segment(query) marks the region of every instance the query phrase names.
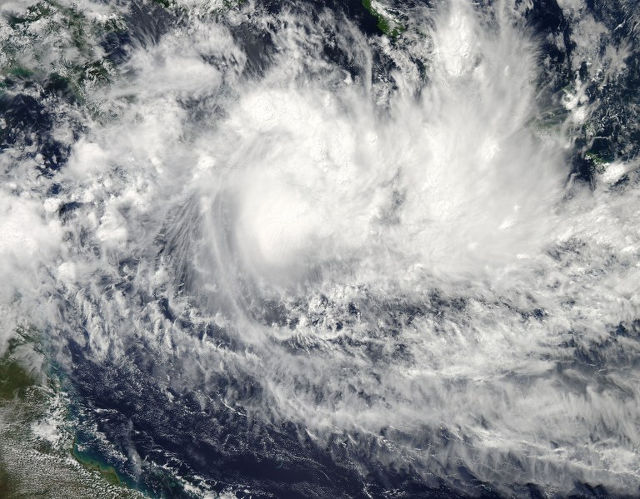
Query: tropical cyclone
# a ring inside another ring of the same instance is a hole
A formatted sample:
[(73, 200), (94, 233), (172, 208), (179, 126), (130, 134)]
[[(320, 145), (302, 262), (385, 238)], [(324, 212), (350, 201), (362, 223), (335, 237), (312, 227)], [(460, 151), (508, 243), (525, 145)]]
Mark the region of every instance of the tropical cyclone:
[(112, 470), (119, 481), (150, 496), (195, 497), (219, 494), (262, 497), (413, 496), (443, 497), (636, 495), (640, 489), (638, 356), (640, 335), (637, 128), (639, 61), (637, 6), (620, 0), (600, 7), (583, 1), (411, 2), (168, 2), (52, 2), (2, 5), (2, 130), (0, 220), (2, 349), (7, 350), (24, 326), (38, 332), (28, 342), (42, 359), (36, 367), (31, 354), (11, 358), (57, 382), (69, 408), (64, 427), (95, 468)]

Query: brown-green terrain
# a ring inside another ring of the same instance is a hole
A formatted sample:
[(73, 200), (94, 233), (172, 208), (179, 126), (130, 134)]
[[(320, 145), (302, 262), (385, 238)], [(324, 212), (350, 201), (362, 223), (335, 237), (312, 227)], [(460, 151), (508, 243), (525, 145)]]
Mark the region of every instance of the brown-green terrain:
[(66, 400), (55, 381), (41, 373), (37, 367), (40, 356), (34, 349), (30, 338), (23, 334), (17, 341), (11, 342), (8, 349), (0, 358), (0, 498), (47, 498), (70, 497), (113, 498), (129, 498), (142, 497), (141, 493), (126, 489), (113, 469), (104, 467), (84, 457), (77, 449), (66, 419)]

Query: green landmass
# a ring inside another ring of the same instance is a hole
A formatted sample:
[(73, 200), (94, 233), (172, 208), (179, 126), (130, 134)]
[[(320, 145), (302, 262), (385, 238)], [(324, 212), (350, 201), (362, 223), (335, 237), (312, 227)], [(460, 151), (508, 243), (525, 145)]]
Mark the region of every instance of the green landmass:
[(34, 380), (30, 373), (17, 362), (6, 357), (0, 360), (0, 400), (5, 401), (13, 400), (14, 398), (23, 399), (27, 389), (34, 385)]
[(605, 164), (609, 162), (605, 160), (605, 159), (598, 154), (590, 151), (585, 154), (585, 157), (593, 163), (598, 166), (604, 165)]
[[(145, 497), (140, 492), (128, 489), (113, 467), (104, 465), (78, 449), (70, 430), (66, 427), (64, 399), (59, 383), (30, 366), (34, 358), (42, 360), (39, 350), (37, 332), (22, 328), (9, 342), (7, 350), (0, 358), (0, 499), (11, 499), (77, 497), (106, 498), (136, 498)], [(37, 433), (38, 425), (51, 425), (56, 441), (52, 442)]]
[(0, 39), (0, 51), (3, 56), (0, 63), (0, 87), (11, 88), (21, 82), (35, 82), (48, 91), (64, 95), (72, 101), (81, 101), (86, 87), (105, 83), (111, 80), (115, 72), (115, 68), (98, 47), (100, 40), (109, 32), (122, 32), (127, 29), (124, 21), (115, 14), (102, 20), (88, 19), (83, 12), (75, 6), (67, 7), (53, 0), (42, 0), (27, 8), (24, 13), (10, 15), (4, 19), (5, 30)]
[(363, 7), (373, 16), (377, 19), (377, 26), (380, 31), (391, 38), (396, 39), (400, 34), (406, 30), (406, 27), (398, 23), (393, 19), (376, 10), (373, 6), (371, 0), (362, 0)]

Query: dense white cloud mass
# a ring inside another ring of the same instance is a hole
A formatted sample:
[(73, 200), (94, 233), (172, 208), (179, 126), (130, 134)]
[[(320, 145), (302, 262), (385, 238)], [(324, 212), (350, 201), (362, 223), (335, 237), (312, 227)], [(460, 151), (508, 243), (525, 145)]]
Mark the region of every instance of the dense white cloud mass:
[[(267, 424), (294, 423), (321, 447), (340, 434), (362, 446), (363, 461), (352, 465), (364, 475), (372, 464), (409, 470), (428, 485), (450, 476), (452, 488), (477, 493), (455, 474), (460, 465), (504, 494), (515, 484), (537, 483), (546, 491), (567, 494), (577, 481), (604, 485), (614, 492), (637, 492), (640, 481), (639, 295), (640, 269), (640, 191), (636, 182), (623, 191), (608, 188), (625, 174), (635, 175), (637, 163), (617, 161), (596, 180), (594, 189), (572, 180), (568, 159), (574, 125), (585, 120), (591, 110), (567, 90), (567, 118), (550, 132), (537, 121), (546, 110), (540, 99), (539, 41), (522, 20), (526, 2), (497, 2), (489, 14), (467, 1), (452, 0), (428, 9), (414, 9), (404, 42), (374, 41), (397, 67), (387, 81), (372, 80), (373, 44), (348, 21), (326, 10), (316, 20), (286, 10), (275, 17), (252, 4), (230, 14), (229, 27), (195, 15), (151, 45), (135, 47), (117, 81), (86, 96), (95, 113), (85, 119), (82, 136), (72, 142), (69, 162), (58, 174), (63, 189), (40, 199), (26, 185), (40, 182), (23, 174), (19, 188), (3, 187), (0, 196), (1, 308), (15, 314), (14, 323), (31, 320), (50, 334), (60, 365), (73, 365), (63, 345), (73, 339), (97, 362), (129, 363), (128, 345), (142, 343), (154, 360), (159, 390), (167, 393), (197, 391), (202, 409), (213, 403)], [(229, 29), (247, 21), (269, 32), (275, 44), (263, 75), (252, 76), (246, 51), (235, 42)], [(321, 38), (329, 26), (347, 53), (352, 72), (324, 57)], [(220, 385), (221, 378), (254, 380), (260, 392), (253, 397), (235, 383)], [(598, 30), (586, 18), (578, 23), (585, 51)], [(612, 74), (620, 70), (625, 55), (609, 51), (604, 60)], [(79, 203), (63, 224), (56, 216), (65, 203)], [(562, 1), (566, 14), (578, 16), (582, 2)], [(414, 60), (424, 61), (427, 78), (419, 78)], [(196, 334), (210, 326), (224, 336)], [(206, 13), (220, 7), (197, 4)]]

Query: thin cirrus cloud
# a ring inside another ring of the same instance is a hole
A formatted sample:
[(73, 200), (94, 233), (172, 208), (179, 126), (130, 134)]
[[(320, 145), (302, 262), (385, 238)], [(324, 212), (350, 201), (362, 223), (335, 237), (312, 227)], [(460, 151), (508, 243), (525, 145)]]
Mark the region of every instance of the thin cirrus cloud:
[[(325, 13), (320, 23), (336, 23), (358, 75), (354, 77), (319, 55), (320, 28), (292, 12), (271, 30), (276, 47), (262, 77), (246, 76), (247, 56), (225, 28), (193, 21), (193, 30), (169, 32), (155, 47), (137, 47), (121, 80), (90, 97), (113, 114), (112, 120), (88, 120), (84, 137), (73, 144), (65, 179), (67, 200), (82, 203), (65, 239), (45, 208), (5, 190), (0, 255), (30, 263), (3, 269), (15, 287), (27, 277), (32, 267), (44, 267), (52, 277), (22, 294), (29, 304), (57, 293), (72, 304), (84, 323), (82, 335), (53, 312), (43, 320), (82, 344), (95, 359), (123, 356), (126, 342), (141, 337), (166, 365), (172, 389), (185, 391), (218, 376), (248, 376), (259, 381), (261, 396), (251, 399), (229, 386), (223, 403), (267, 422), (295, 421), (321, 442), (340, 432), (378, 436), (385, 433), (367, 459), (400, 465), (407, 459), (426, 482), (463, 462), (478, 478), (500, 484), (535, 482), (568, 492), (577, 478), (623, 490), (638, 485), (638, 389), (631, 360), (639, 348), (631, 339), (622, 351), (604, 348), (600, 355), (608, 369), (592, 375), (572, 365), (575, 352), (602, 346), (606, 332), (636, 317), (640, 233), (636, 230), (638, 189), (619, 194), (597, 184), (595, 190), (569, 182), (567, 151), (572, 144), (567, 126), (550, 136), (533, 124), (543, 110), (538, 100), (538, 44), (504, 1), (491, 21), (464, 1), (451, 1), (432, 11), (418, 11), (428, 36), (410, 38), (404, 50), (429, 62), (428, 82), (417, 79), (409, 61), (394, 47), (385, 48), (399, 66), (390, 83), (371, 85), (371, 48), (349, 23)], [(216, 323), (241, 347), (201, 341), (163, 313), (151, 297), (162, 297), (178, 317), (189, 317), (191, 324)], [(103, 281), (125, 279), (141, 298), (133, 300), (118, 288), (104, 294)], [(419, 311), (410, 318), (401, 310), (410, 304)], [(584, 111), (576, 100), (567, 116)], [(446, 442), (438, 439), (444, 426), (450, 435)], [(445, 312), (432, 303), (440, 295)], [(29, 249), (18, 254), (12, 243)]]

